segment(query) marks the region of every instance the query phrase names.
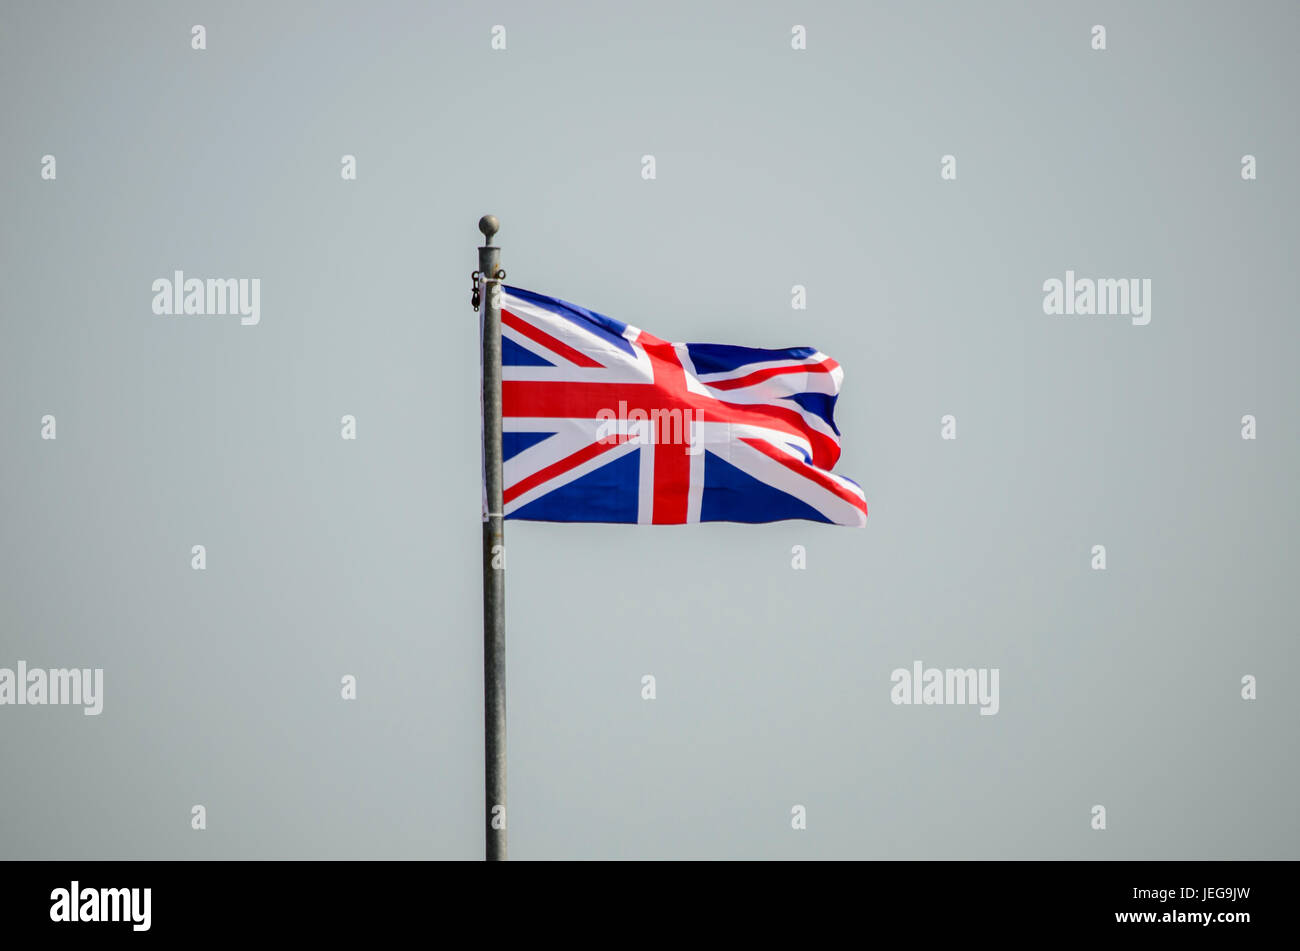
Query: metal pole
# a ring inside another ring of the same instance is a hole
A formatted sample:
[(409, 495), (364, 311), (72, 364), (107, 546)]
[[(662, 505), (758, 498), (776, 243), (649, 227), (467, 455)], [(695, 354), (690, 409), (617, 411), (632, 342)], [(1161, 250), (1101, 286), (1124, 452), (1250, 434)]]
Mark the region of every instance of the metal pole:
[(495, 216), (485, 215), (478, 224), (486, 242), (479, 250), (479, 284), (482, 306), (482, 401), (483, 457), (486, 498), (486, 514), (483, 525), (484, 660), (485, 718), (485, 857), (489, 862), (507, 859), (506, 802), (506, 711), (504, 607), (505, 557), (503, 516), (501, 344), (500, 321), (501, 288), (500, 249), (491, 245), (500, 224)]

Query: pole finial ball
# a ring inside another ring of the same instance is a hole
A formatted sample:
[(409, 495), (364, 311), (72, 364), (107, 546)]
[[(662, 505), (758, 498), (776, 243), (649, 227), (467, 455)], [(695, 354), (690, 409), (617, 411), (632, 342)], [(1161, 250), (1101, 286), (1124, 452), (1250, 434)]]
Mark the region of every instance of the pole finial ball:
[(484, 236), (487, 243), (491, 244), (492, 239), (499, 229), (499, 222), (496, 216), (492, 215), (485, 215), (480, 220), (478, 226)]

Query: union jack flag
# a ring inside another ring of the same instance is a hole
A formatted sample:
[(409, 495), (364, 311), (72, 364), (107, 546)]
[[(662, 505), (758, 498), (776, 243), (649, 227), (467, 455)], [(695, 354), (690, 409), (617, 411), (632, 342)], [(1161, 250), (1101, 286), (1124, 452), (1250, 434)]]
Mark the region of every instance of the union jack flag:
[(501, 300), (504, 517), (543, 521), (675, 524), (714, 521), (761, 523), (793, 518), (863, 527), (868, 512), (863, 491), (855, 482), (830, 471), (840, 455), (839, 435), (832, 414), (844, 373), (837, 362), (812, 348), (762, 349), (725, 345), (669, 343), (630, 325), (564, 301), (515, 287), (505, 287)]

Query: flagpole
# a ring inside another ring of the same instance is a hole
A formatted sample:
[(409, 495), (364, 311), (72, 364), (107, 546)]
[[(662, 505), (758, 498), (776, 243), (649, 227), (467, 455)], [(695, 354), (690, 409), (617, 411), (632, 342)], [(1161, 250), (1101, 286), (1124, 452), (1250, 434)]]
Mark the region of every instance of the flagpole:
[(492, 244), (500, 225), (496, 216), (484, 215), (479, 222), (485, 245), (478, 249), (479, 261), (475, 297), (479, 301), (481, 287), (483, 453), (487, 514), (483, 524), (485, 806), (485, 857), (489, 862), (507, 859), (506, 803), (506, 721), (504, 605), (505, 559), (503, 522), (501, 352), (500, 314), (501, 282), (506, 273), (500, 269), (500, 249)]

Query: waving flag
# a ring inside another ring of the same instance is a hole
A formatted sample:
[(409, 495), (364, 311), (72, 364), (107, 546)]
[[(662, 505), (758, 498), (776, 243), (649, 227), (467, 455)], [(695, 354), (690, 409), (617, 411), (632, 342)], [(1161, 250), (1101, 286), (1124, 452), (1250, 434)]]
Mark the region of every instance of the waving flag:
[(863, 491), (856, 483), (831, 471), (841, 452), (833, 411), (844, 372), (834, 360), (811, 348), (763, 349), (723, 345), (669, 343), (637, 328), (564, 301), (517, 288), (505, 287), (501, 305), (504, 517), (548, 521), (675, 524), (712, 521), (761, 523), (796, 518), (862, 527), (868, 514)]

